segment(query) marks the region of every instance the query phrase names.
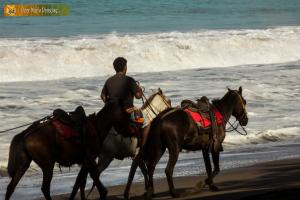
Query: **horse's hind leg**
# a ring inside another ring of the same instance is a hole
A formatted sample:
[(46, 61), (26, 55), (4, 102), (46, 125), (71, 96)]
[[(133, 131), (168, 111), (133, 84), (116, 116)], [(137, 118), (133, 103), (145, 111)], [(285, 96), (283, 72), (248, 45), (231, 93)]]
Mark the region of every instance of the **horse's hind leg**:
[(27, 160), (22, 163), (22, 164), (18, 169), (14, 175), (10, 175), (12, 176), (12, 179), (7, 187), (7, 191), (6, 193), (5, 200), (9, 200), (15, 189), (15, 188), (19, 182), (22, 177), (25, 173), (29, 167), (31, 162), (31, 160)]
[(44, 167), (42, 167), (43, 175), (43, 181), (41, 189), (43, 193), (46, 200), (50, 200), (52, 199), (50, 195), (50, 185), (52, 180), (53, 174), (53, 172), (54, 164), (49, 165)]
[(166, 174), (169, 187), (170, 195), (171, 193), (172, 197), (178, 197), (179, 195), (176, 191), (175, 187), (174, 186), (173, 177), (173, 173), (175, 165), (178, 159), (179, 151), (179, 149), (177, 145), (175, 147), (174, 144), (172, 148), (169, 148), (169, 158), (167, 166), (165, 170), (165, 174)]
[(149, 180), (147, 186), (148, 186), (146, 195), (146, 199), (151, 199), (154, 194), (154, 187), (153, 180), (153, 176), (155, 169), (156, 166), (162, 156), (165, 151), (165, 148), (161, 149), (163, 150), (157, 150), (156, 154), (153, 160), (149, 161), (148, 160), (147, 166), (148, 172), (148, 176)]
[(144, 176), (145, 188), (146, 190), (148, 188), (148, 184), (149, 180), (148, 175), (148, 171), (146, 166), (144, 162), (142, 161), (140, 161), (139, 164), (139, 168), (140, 168), (143, 175)]
[(127, 182), (125, 190), (123, 196), (124, 194), (124, 199), (129, 199), (129, 193), (132, 182), (137, 168), (139, 164), (140, 161), (141, 163), (141, 158), (142, 154), (140, 152), (133, 160), (131, 166), (130, 171)]

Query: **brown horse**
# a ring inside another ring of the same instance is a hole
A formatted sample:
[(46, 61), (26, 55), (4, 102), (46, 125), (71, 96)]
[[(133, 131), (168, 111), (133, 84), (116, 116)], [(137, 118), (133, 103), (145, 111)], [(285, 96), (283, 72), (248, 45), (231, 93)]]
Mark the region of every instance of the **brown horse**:
[[(142, 151), (141, 155), (136, 158), (132, 164), (126, 188), (123, 196), (127, 199), (136, 168), (141, 162), (145, 163), (147, 167), (148, 181), (146, 185), (147, 189), (146, 198), (150, 200), (154, 192), (153, 181), (153, 175), (156, 165), (167, 148), (169, 152), (169, 160), (165, 171), (169, 187), (170, 194), (174, 197), (178, 196), (173, 183), (173, 170), (178, 158), (179, 152), (183, 149), (194, 151), (198, 150), (202, 150), (207, 174), (207, 177), (201, 187), (208, 185), (211, 190), (219, 190), (213, 183), (213, 178), (220, 172), (219, 163), (219, 156), (220, 152), (209, 146), (211, 146), (207, 140), (203, 140), (204, 133), (198, 132), (198, 127), (187, 113), (183, 109), (173, 108), (162, 112), (152, 122), (148, 139), (145, 147)], [(239, 122), (241, 126), (247, 126), (248, 120), (247, 113), (245, 108), (246, 102), (242, 95), (242, 89), (240, 86), (239, 90), (230, 90), (219, 100), (213, 100), (213, 106), (218, 109), (223, 116), (222, 124), (217, 129), (218, 140), (220, 144), (224, 141), (225, 135), (225, 128), (228, 121), (232, 114)], [(194, 135), (193, 142), (186, 142), (184, 138), (188, 135)], [(211, 152), (214, 166), (214, 170), (212, 170), (209, 153)]]
[(107, 193), (106, 189), (98, 178), (97, 171), (97, 166), (94, 159), (99, 155), (100, 151), (101, 145), (112, 126), (116, 127), (119, 131), (125, 135), (129, 135), (129, 131), (128, 126), (130, 118), (129, 114), (120, 106), (116, 104), (107, 104), (101, 111), (96, 114), (88, 116), (88, 120), (94, 125), (97, 133), (94, 137), (87, 135), (89, 134), (84, 135), (84, 142), (80, 142), (71, 140), (67, 140), (59, 134), (51, 122), (51, 118), (45, 121), (37, 121), (25, 130), (14, 137), (11, 143), (10, 148), (8, 166), (8, 173), (12, 179), (7, 188), (5, 200), (9, 200), (16, 186), (21, 178), (30, 166), (31, 161), (33, 161), (42, 169), (43, 175), (43, 181), (41, 189), (46, 200), (51, 200), (50, 191), (50, 184), (52, 179), (54, 164), (57, 163), (62, 166), (70, 166), (74, 164), (80, 164), (81, 168), (80, 173), (90, 173), (91, 176), (96, 185), (100, 195), (101, 200), (106, 199)]

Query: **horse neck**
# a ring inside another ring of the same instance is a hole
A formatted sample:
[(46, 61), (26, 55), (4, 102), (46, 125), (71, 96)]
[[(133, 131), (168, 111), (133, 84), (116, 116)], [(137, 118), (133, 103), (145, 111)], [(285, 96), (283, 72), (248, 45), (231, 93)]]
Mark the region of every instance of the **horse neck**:
[(229, 120), (231, 116), (233, 111), (234, 105), (232, 101), (232, 99), (230, 99), (228, 94), (226, 94), (222, 99), (217, 101), (216, 104), (214, 104), (221, 113), (222, 113), (223, 117), (223, 122), (225, 122), (224, 125), (226, 125), (226, 124)]

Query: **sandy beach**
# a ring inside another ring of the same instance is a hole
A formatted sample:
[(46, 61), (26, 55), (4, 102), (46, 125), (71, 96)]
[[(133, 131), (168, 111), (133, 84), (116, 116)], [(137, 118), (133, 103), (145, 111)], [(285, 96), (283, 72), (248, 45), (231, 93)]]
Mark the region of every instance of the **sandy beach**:
[[(252, 166), (233, 169), (221, 171), (215, 180), (216, 185), (219, 187), (220, 191), (216, 192), (212, 192), (205, 188), (200, 191), (195, 189), (195, 185), (200, 181), (204, 180), (205, 176), (197, 176), (179, 177), (175, 178), (175, 185), (180, 193), (182, 193), (181, 197), (175, 199), (187, 199), (194, 200), (198, 199), (205, 200), (221, 200), (228, 199), (235, 200), (240, 199), (244, 200), (257, 199), (273, 199), (295, 200), (300, 198), (300, 158), (293, 158), (263, 163)], [(154, 182), (155, 188), (155, 199), (172, 199), (168, 192), (168, 188), (166, 179), (159, 179)], [(113, 186), (108, 188), (109, 192), (109, 199), (112, 200), (122, 199), (122, 195), (125, 185), (120, 185), (118, 186)], [(130, 194), (133, 199), (143, 199), (144, 187), (143, 183), (134, 183)], [(56, 196), (54, 200), (61, 200), (68, 199), (68, 194)], [(95, 192), (88, 199), (97, 199), (99, 193)], [(78, 195), (76, 199), (80, 199)]]

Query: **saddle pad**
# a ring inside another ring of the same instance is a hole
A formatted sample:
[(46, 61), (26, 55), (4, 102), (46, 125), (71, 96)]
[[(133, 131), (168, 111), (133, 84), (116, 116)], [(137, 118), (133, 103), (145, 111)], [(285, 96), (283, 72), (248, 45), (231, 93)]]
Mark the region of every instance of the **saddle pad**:
[[(199, 113), (198, 112), (194, 112), (188, 109), (184, 109), (184, 111), (188, 113), (192, 118), (195, 122), (197, 122), (201, 123), (203, 129), (211, 127), (211, 120), (203, 116)], [(221, 125), (222, 123), (222, 116), (220, 112), (216, 109), (214, 109), (214, 113), (217, 123), (217, 125)]]
[[(62, 136), (66, 139), (75, 138), (73, 137), (78, 137), (80, 136), (78, 132), (73, 129), (72, 127), (63, 123), (57, 119), (53, 119), (55, 120), (52, 120), (52, 123), (55, 128), (59, 133)], [(97, 133), (95, 127), (89, 122), (88, 121), (87, 128), (87, 134), (92, 137), (95, 137)]]

